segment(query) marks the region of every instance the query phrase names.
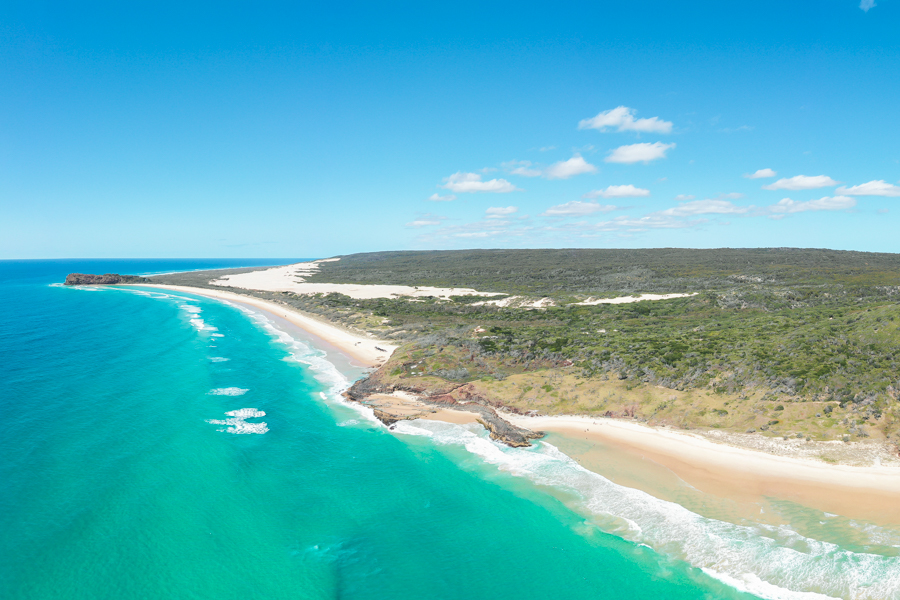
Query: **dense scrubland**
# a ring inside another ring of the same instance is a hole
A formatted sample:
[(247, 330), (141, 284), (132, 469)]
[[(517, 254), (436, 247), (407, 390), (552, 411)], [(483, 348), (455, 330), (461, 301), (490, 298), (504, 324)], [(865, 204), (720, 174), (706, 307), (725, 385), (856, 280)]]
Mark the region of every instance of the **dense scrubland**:
[[(401, 347), (375, 377), (398, 387), (423, 391), (465, 384), (493, 403), (515, 411), (620, 416), (674, 425), (817, 439), (898, 439), (900, 379), (900, 255), (799, 249), (648, 250), (508, 250), (376, 253), (351, 255), (326, 264), (310, 281), (471, 287), (481, 291), (551, 299), (555, 305), (540, 309), (513, 308), (482, 304), (486, 297), (357, 300), (340, 294), (309, 296), (253, 292), (339, 323), (396, 341)], [(617, 304), (583, 305), (584, 299), (649, 293), (697, 293), (691, 297)]]

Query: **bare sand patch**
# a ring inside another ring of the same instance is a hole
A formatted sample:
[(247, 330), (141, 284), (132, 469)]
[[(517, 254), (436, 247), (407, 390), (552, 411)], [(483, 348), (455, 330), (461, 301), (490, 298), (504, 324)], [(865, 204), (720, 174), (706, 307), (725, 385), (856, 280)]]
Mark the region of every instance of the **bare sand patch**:
[(654, 301), (688, 297), (697, 295), (697, 292), (693, 293), (652, 294), (641, 294), (633, 296), (627, 296), (611, 298), (589, 298), (576, 304), (581, 305), (618, 304), (624, 304), (642, 301)]
[(428, 405), (420, 401), (415, 395), (400, 391), (396, 391), (390, 394), (374, 394), (366, 398), (363, 404), (383, 413), (388, 417), (400, 420), (422, 419), (447, 422), (457, 424), (477, 423), (478, 414), (466, 411), (460, 411)]
[(209, 283), (215, 285), (254, 290), (281, 292), (290, 292), (302, 295), (338, 293), (357, 299), (392, 298), (404, 297), (417, 298), (432, 297), (448, 299), (452, 296), (474, 295), (481, 296), (492, 296), (501, 294), (480, 292), (470, 288), (442, 288), (426, 286), (385, 285), (373, 284), (313, 283), (306, 282), (305, 277), (319, 271), (319, 263), (338, 260), (340, 259), (325, 259), (323, 260), (300, 263), (245, 273), (226, 275)]

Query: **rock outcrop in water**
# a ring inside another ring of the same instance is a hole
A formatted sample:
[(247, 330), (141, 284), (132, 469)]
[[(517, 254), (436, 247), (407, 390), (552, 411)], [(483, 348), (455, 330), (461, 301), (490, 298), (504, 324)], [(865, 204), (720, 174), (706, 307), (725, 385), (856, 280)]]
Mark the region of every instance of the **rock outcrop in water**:
[[(402, 386), (382, 381), (380, 370), (353, 384), (344, 394), (347, 399), (362, 403), (370, 396), (380, 394), (390, 394), (394, 392), (404, 392), (415, 394), (418, 401), (425, 405), (440, 408), (475, 413), (478, 421), (490, 432), (490, 437), (512, 447), (527, 447), (531, 445), (529, 440), (543, 437), (544, 432), (535, 432), (525, 428), (515, 426), (501, 417), (493, 407), (488, 405), (488, 400), (475, 393), (470, 385), (451, 386), (443, 390), (431, 390), (421, 389), (414, 386)], [(398, 415), (376, 408), (374, 413), (377, 418), (389, 426), (403, 419), (416, 418), (416, 414), (406, 415)]]
[(144, 277), (127, 275), (111, 274), (104, 274), (100, 275), (77, 273), (70, 273), (65, 280), (64, 285), (103, 285), (122, 284), (153, 283), (150, 279)]

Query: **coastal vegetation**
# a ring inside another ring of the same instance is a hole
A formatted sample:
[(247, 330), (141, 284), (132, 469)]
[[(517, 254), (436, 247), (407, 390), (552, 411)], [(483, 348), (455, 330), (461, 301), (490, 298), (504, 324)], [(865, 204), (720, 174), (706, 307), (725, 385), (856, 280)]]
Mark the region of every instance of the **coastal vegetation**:
[[(319, 282), (464, 287), (519, 297), (519, 305), (542, 299), (539, 309), (502, 305), (504, 296), (480, 296), (355, 299), (338, 293), (310, 295), (231, 289), (276, 301), (401, 345), (389, 361), (371, 377), (386, 386), (429, 394), (464, 385), (489, 403), (514, 411), (616, 416), (675, 426), (818, 440), (898, 439), (900, 383), (900, 255), (805, 249), (647, 250), (487, 250), (356, 254), (326, 263), (306, 281)], [(209, 287), (209, 273), (154, 277), (154, 281)], [(633, 300), (641, 293), (684, 293), (688, 297), (587, 305), (605, 297)]]

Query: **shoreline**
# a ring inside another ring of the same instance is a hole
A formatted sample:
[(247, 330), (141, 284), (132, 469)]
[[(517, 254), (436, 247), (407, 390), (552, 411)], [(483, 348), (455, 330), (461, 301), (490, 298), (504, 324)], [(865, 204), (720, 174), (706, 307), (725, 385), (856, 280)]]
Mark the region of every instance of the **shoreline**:
[(383, 365), (397, 347), (388, 342), (356, 334), (299, 312), (295, 309), (250, 296), (230, 292), (183, 286), (160, 284), (129, 284), (128, 287), (146, 287), (186, 293), (240, 304), (255, 308), (279, 319), (283, 319), (302, 330), (317, 341), (331, 347), (359, 363), (361, 367), (376, 368)]
[[(502, 412), (496, 416), (514, 426), (550, 434), (552, 443), (587, 469), (611, 479), (608, 459), (614, 455), (616, 463), (629, 463), (645, 475), (619, 474), (620, 483), (681, 504), (659, 481), (690, 487), (703, 494), (743, 505), (744, 512), (757, 510), (771, 498), (793, 501), (805, 506), (844, 516), (900, 525), (900, 466), (860, 467), (779, 455), (711, 440), (697, 435), (601, 417), (565, 416), (542, 416), (528, 417)], [(331, 348), (369, 368), (379, 368), (390, 356), (397, 346), (353, 333), (272, 302), (231, 292), (162, 284), (142, 284), (138, 286), (183, 292), (248, 306), (302, 329), (323, 351)], [(458, 424), (475, 422), (473, 413), (448, 406), (434, 406), (413, 395), (401, 393), (373, 394), (360, 403), (390, 418), (435, 420)]]
[[(852, 518), (859, 518), (883, 524), (900, 525), (900, 466), (873, 466), (867, 467), (833, 464), (801, 458), (782, 456), (712, 441), (706, 437), (607, 418), (568, 416), (542, 416), (532, 417), (504, 414), (515, 425), (539, 429), (559, 437), (559, 449), (587, 469), (666, 499), (672, 500), (674, 485), (682, 488), (686, 485), (703, 494), (725, 499), (743, 507), (743, 512), (760, 513), (760, 507), (771, 499), (792, 501), (807, 507)], [(607, 454), (622, 455), (623, 461), (656, 475), (642, 480), (636, 473), (623, 473), (610, 477), (611, 467)]]

